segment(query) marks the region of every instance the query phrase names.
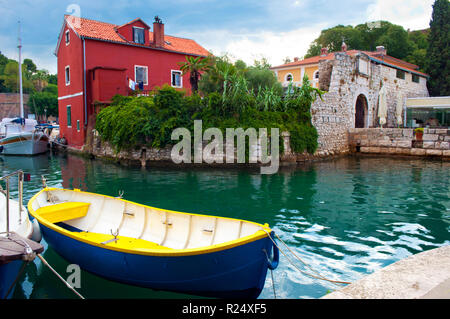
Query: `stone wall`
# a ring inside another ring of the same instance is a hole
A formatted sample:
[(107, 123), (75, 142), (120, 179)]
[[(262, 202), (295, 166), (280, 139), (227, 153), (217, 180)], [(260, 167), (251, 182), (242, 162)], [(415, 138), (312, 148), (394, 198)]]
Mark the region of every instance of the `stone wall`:
[[(352, 56), (342, 52), (335, 54), (335, 60), (324, 60), (319, 62), (319, 81), (321, 89), (328, 89), (321, 99), (316, 99), (311, 108), (313, 125), (317, 128), (319, 135), (319, 152), (349, 152), (348, 130), (355, 128), (356, 103), (359, 96), (365, 97), (367, 104), (364, 121), (366, 127), (378, 127), (377, 120), (379, 92), (382, 84), (386, 85), (387, 91), (387, 102), (388, 108), (387, 127), (397, 127), (395, 112), (399, 93), (402, 95), (403, 99), (415, 97), (429, 97), (425, 79), (420, 77), (420, 83), (412, 82), (411, 74), (407, 73), (405, 80), (396, 78), (396, 69), (379, 64), (371, 63), (368, 57), (364, 54)], [(366, 62), (370, 66), (366, 75), (358, 71), (359, 60)]]
[(381, 154), (400, 155), (423, 156), (437, 156), (445, 158), (450, 158), (450, 130), (444, 129), (425, 129), (422, 141), (417, 141), (413, 129), (399, 129), (389, 128), (385, 129), (373, 128), (367, 129), (351, 129), (349, 132), (349, 143), (350, 147), (353, 152), (359, 152), (367, 154)]
[[(92, 130), (89, 136), (90, 142), (85, 145), (82, 150), (67, 148), (72, 152), (88, 154), (98, 158), (108, 159), (122, 164), (131, 165), (150, 166), (155, 164), (174, 165), (171, 156), (172, 146), (169, 145), (162, 149), (147, 147), (142, 147), (132, 150), (123, 150), (117, 153), (111, 144), (102, 140), (96, 130)], [(340, 152), (326, 151), (322, 151), (312, 154), (305, 152), (301, 154), (293, 153), (290, 144), (290, 135), (287, 131), (282, 133), (283, 152), (280, 156), (280, 166), (294, 165), (299, 162), (303, 162), (316, 161), (322, 159), (340, 155)], [(222, 165), (231, 166), (228, 164), (211, 164), (214, 166)], [(205, 157), (202, 166), (207, 166)], [(224, 155), (227, 147), (224, 143)], [(237, 158), (237, 151), (235, 147), (235, 158)], [(204, 142), (203, 147), (210, 143)], [(223, 162), (226, 163), (225, 155)], [(262, 164), (254, 164), (253, 165), (259, 166)]]
[[(0, 93), (0, 121), (4, 118), (12, 118), (20, 116), (20, 95), (16, 93)], [(29, 96), (28, 94), (23, 94), (24, 104), (24, 114), (26, 118), (29, 113), (29, 108), (28, 104)]]

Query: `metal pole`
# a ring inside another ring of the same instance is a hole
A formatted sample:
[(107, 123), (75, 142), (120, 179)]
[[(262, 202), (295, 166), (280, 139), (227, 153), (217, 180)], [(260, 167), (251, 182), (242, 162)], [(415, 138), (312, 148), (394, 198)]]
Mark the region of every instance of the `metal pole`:
[(6, 180), (6, 237), (9, 238), (9, 177), (7, 177)]
[(21, 224), (21, 214), (23, 207), (23, 173), (21, 170), (18, 175), (19, 189), (19, 224)]
[(19, 34), (18, 39), (19, 45), (18, 43), (19, 55), (19, 73), (20, 93), (20, 116), (22, 120), (24, 118), (24, 114), (23, 95), (22, 76), (22, 59), (21, 52), (22, 46), (20, 32), (20, 21), (18, 22), (19, 26)]

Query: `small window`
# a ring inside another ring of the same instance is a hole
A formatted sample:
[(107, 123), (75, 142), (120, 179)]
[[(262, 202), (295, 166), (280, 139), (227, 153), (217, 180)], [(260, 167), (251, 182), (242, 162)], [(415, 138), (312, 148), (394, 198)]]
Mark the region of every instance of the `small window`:
[(285, 82), (289, 82), (293, 81), (293, 77), (292, 74), (288, 73), (290, 74), (287, 74), (285, 80), (287, 81)]
[(416, 83), (420, 83), (420, 77), (418, 75), (414, 74), (412, 74), (412, 81)]
[(67, 127), (69, 127), (70, 129), (71, 125), (71, 105), (68, 105), (67, 108)]
[(317, 80), (319, 79), (319, 71), (318, 70), (314, 73), (313, 77), (316, 81)]
[(171, 83), (172, 87), (181, 88), (182, 88), (182, 72), (180, 71), (171, 71)]
[(66, 45), (69, 45), (70, 41), (70, 33), (68, 29), (65, 33), (65, 41)]
[(70, 66), (66, 66), (65, 71), (65, 82), (66, 86), (69, 85), (70, 85)]
[(397, 72), (396, 77), (400, 79), (403, 79), (404, 81), (405, 77), (405, 72), (401, 70), (397, 70)]
[(141, 81), (145, 85), (149, 84), (148, 83), (148, 67), (144, 66), (135, 66), (135, 82), (139, 84)]
[(79, 133), (80, 129), (80, 122), (81, 121), (77, 120), (77, 130)]
[(143, 28), (137, 27), (133, 27), (133, 42), (140, 44), (145, 44), (145, 29)]

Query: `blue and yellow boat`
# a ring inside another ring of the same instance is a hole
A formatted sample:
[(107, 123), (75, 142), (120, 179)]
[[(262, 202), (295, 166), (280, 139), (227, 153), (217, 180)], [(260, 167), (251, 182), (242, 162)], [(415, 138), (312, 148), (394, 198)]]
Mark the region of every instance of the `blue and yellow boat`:
[(33, 197), (28, 204), (29, 213), (39, 222), (43, 236), (51, 247), (71, 263), (78, 264), (82, 269), (114, 281), (160, 290), (164, 290), (204, 296), (224, 298), (257, 298), (263, 289), (268, 269), (275, 269), (278, 264), (279, 252), (271, 237), (272, 231), (267, 224), (263, 225), (247, 221), (228, 218), (176, 212), (142, 205), (119, 198), (73, 190), (45, 188)]

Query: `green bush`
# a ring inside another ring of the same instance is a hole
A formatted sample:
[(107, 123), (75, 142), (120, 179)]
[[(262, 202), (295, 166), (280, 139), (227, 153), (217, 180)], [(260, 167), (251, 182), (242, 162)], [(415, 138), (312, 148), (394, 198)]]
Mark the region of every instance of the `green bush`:
[(180, 92), (169, 86), (156, 89), (150, 97), (128, 97), (118, 96), (114, 97), (111, 106), (104, 109), (97, 116), (96, 128), (103, 139), (113, 144), (117, 151), (145, 145), (160, 148), (172, 143), (171, 134), (174, 129), (183, 127), (193, 131), (194, 120), (203, 120), (203, 130), (213, 127), (220, 128), (224, 133), (227, 128), (256, 128), (266, 128), (269, 135), (272, 128), (279, 128), (280, 132), (287, 131), (291, 133), (291, 148), (298, 153), (307, 152), (312, 153), (316, 152), (318, 134), (311, 122), (311, 105), (317, 97), (321, 96), (322, 92), (311, 87), (306, 76), (302, 88), (289, 87), (287, 95), (281, 95), (277, 87), (267, 88), (259, 88), (257, 93), (250, 89), (247, 80), (241, 75), (231, 75), (225, 84), (223, 92), (214, 92), (202, 97), (197, 94), (186, 96), (184, 92)]

